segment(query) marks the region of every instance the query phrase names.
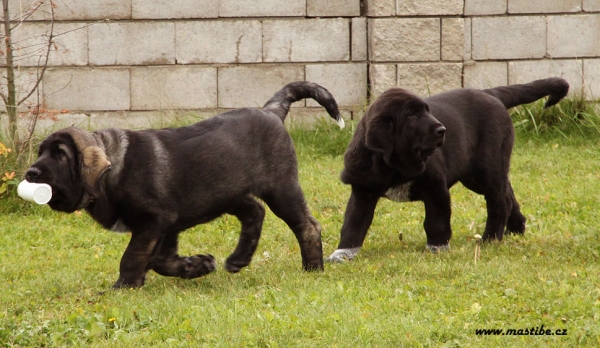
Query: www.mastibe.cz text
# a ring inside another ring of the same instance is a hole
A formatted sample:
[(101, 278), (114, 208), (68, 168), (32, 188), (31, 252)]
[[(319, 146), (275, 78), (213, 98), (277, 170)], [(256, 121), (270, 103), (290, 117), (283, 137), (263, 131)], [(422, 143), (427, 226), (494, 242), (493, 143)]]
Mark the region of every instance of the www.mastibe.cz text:
[(527, 336), (567, 336), (567, 329), (548, 329), (543, 326), (536, 327), (517, 329), (475, 329), (476, 335), (481, 336), (496, 336), (500, 335), (515, 336), (521, 336), (519, 335)]

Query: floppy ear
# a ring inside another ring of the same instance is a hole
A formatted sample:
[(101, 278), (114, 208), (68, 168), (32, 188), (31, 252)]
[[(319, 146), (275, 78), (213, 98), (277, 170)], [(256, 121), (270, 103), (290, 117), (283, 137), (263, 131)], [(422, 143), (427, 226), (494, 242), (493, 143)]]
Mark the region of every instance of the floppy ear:
[(105, 151), (98, 145), (102, 145), (91, 132), (74, 127), (70, 127), (64, 130), (71, 135), (77, 149), (79, 155), (80, 171), (84, 187), (89, 194), (93, 197), (98, 197), (100, 194), (100, 179), (105, 173), (111, 169), (111, 163), (107, 158)]
[(417, 126), (417, 118), (414, 116), (410, 116), (405, 119), (405, 123), (400, 136), (405, 140), (404, 146), (405, 150), (401, 152), (398, 156), (401, 162), (397, 166), (397, 168), (401, 173), (407, 177), (414, 177), (421, 174), (426, 168), (425, 162), (418, 156), (416, 152), (410, 150), (416, 145), (420, 145), (414, 137)]
[(373, 112), (368, 119), (366, 125), (365, 144), (368, 149), (375, 152), (383, 153), (386, 158), (393, 152), (393, 123), (392, 119), (389, 115)]

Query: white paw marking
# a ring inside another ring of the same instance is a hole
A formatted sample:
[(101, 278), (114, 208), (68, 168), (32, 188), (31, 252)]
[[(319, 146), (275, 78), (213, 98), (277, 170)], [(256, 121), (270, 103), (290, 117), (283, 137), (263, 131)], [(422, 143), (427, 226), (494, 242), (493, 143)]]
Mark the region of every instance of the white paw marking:
[(434, 254), (436, 254), (442, 252), (446, 252), (450, 250), (450, 244), (442, 245), (433, 245), (427, 244), (426, 249), (428, 251)]
[(333, 252), (327, 259), (327, 261), (332, 262), (343, 262), (348, 260), (352, 260), (360, 251), (361, 247), (355, 247), (357, 248), (342, 249), (338, 249)]

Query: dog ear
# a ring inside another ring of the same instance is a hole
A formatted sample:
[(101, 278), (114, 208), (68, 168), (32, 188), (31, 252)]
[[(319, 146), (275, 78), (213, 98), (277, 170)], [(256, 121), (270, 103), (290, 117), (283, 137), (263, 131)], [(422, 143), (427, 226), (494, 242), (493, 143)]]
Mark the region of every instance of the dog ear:
[(426, 105), (416, 95), (399, 88), (391, 88), (382, 94), (371, 106), (365, 115), (366, 119), (365, 146), (372, 151), (382, 153), (386, 164), (397, 169), (404, 175), (408, 177), (414, 177), (423, 172), (426, 164), (420, 159), (415, 151), (415, 133), (417, 125), (417, 118), (413, 115)]
[(366, 115), (368, 118), (366, 123), (365, 144), (368, 149), (372, 151), (382, 153), (385, 157), (389, 157), (389, 156), (393, 150), (393, 119), (388, 115), (374, 111), (370, 115)]
[(107, 158), (105, 151), (99, 145), (101, 144), (91, 132), (74, 127), (70, 127), (65, 130), (71, 135), (79, 154), (80, 172), (84, 187), (89, 194), (93, 197), (98, 197), (100, 194), (100, 179), (105, 173), (111, 169), (111, 163)]

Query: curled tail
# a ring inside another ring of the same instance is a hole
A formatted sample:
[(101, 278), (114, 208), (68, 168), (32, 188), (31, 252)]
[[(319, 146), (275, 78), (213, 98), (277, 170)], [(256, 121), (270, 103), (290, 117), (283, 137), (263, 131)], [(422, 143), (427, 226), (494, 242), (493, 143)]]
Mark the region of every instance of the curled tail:
[(344, 122), (339, 112), (337, 103), (331, 93), (326, 89), (318, 84), (305, 81), (291, 82), (274, 94), (272, 98), (264, 105), (263, 110), (271, 112), (277, 115), (284, 121), (292, 103), (303, 99), (310, 98), (315, 100), (326, 109), (329, 114), (336, 122), (340, 128), (344, 128)]
[(501, 101), (507, 109), (516, 106), (523, 104), (527, 104), (549, 95), (549, 97), (545, 105), (546, 108), (557, 103), (568, 94), (569, 86), (568, 82), (562, 78), (556, 77), (538, 80), (525, 84), (518, 84), (482, 90), (493, 96)]

